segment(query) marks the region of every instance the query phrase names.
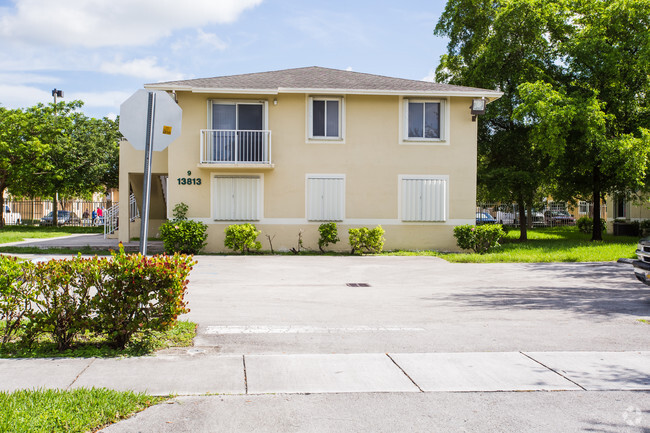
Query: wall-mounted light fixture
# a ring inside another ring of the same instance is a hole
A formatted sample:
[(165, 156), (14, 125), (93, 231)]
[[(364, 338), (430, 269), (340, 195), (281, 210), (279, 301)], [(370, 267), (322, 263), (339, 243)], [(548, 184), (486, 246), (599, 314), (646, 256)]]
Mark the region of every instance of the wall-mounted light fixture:
[(476, 98), (472, 100), (472, 105), (470, 106), (472, 117), (472, 121), (476, 121), (477, 114), (478, 115), (482, 115), (485, 113), (487, 102), (488, 102), (486, 98)]
[(273, 103), (275, 105), (279, 104), (278, 103), (278, 102), (277, 98), (274, 98)]

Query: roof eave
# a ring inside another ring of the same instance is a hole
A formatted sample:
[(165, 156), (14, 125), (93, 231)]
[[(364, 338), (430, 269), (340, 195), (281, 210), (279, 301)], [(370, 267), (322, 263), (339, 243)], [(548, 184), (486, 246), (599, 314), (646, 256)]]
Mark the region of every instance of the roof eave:
[(387, 90), (365, 89), (344, 89), (322, 88), (288, 88), (266, 89), (222, 88), (198, 87), (178, 85), (152, 84), (148, 84), (143, 87), (152, 90), (179, 91), (186, 91), (194, 93), (230, 94), (276, 95), (281, 93), (292, 94), (346, 95), (351, 94), (385, 96), (389, 95), (406, 96), (463, 97), (484, 97), (493, 100), (500, 98), (504, 92), (485, 90)]

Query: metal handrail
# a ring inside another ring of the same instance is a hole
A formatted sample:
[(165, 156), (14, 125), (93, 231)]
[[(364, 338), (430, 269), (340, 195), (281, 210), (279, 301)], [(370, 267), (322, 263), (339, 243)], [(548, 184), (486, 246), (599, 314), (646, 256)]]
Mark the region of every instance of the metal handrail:
[(223, 130), (205, 129), (200, 131), (200, 157), (201, 163), (208, 164), (271, 164), (271, 130)]
[[(115, 203), (115, 204), (105, 211), (103, 218), (104, 232), (104, 238), (113, 233), (119, 228), (119, 202)], [(130, 194), (129, 199), (129, 211), (130, 221), (134, 221), (135, 219), (140, 217), (139, 210), (137, 206), (136, 199), (134, 194)]]

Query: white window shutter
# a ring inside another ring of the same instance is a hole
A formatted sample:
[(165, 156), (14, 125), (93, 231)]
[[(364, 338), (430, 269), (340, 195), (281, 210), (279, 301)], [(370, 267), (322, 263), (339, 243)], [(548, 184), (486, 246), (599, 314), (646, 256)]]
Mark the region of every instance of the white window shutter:
[(259, 220), (259, 207), (260, 177), (250, 177), (236, 176), (232, 177), (220, 176), (216, 176), (213, 180), (213, 214), (215, 220), (232, 220), (236, 221)]
[(326, 177), (310, 176), (307, 179), (307, 219), (313, 221), (340, 221), (344, 220), (345, 188), (344, 178), (331, 176)]
[(440, 178), (428, 178), (406, 177), (402, 178), (401, 193), (401, 212), (403, 221), (446, 221), (447, 209), (447, 180)]

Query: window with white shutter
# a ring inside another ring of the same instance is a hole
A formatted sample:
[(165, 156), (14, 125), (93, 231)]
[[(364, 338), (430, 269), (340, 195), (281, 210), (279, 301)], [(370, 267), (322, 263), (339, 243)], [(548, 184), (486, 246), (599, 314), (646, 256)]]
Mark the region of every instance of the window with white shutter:
[(345, 179), (344, 175), (307, 175), (306, 182), (306, 207), (307, 219), (311, 221), (343, 221), (345, 212)]
[(443, 222), (447, 220), (448, 208), (448, 176), (412, 176), (400, 176), (401, 200), (401, 217), (402, 221), (422, 221)]
[(235, 221), (260, 220), (260, 185), (261, 181), (259, 176), (215, 176), (213, 179), (212, 191), (213, 197), (213, 218), (216, 220), (230, 220)]

